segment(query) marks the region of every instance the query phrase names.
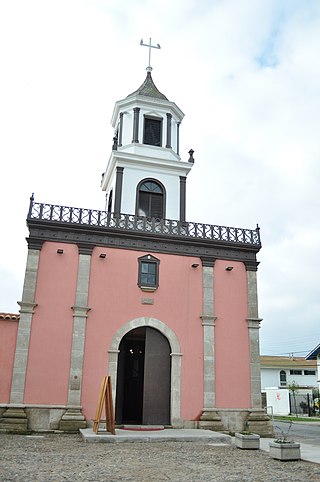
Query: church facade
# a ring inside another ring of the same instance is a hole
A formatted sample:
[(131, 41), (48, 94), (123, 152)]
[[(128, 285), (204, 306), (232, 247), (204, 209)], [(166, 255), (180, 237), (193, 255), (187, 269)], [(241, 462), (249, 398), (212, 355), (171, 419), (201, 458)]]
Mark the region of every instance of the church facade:
[(112, 121), (115, 132), (113, 147), (101, 184), (107, 199), (105, 211), (37, 203), (32, 195), (27, 221), (29, 231), (27, 264), (19, 318), (0, 326), (9, 342), (1, 348), (10, 361), (1, 368), (6, 383), (0, 392), (0, 431), (53, 430), (73, 431), (91, 425), (95, 415), (101, 381), (106, 374), (111, 375), (117, 425), (156, 425), (208, 429), (233, 432), (247, 427), (265, 436), (271, 432), (270, 423), (261, 406), (259, 343), (260, 322), (257, 297), (257, 254), (261, 247), (259, 229), (232, 228), (186, 221), (186, 179), (194, 165), (193, 150), (189, 151), (189, 160), (182, 160), (179, 153), (179, 129), (184, 115), (175, 103), (168, 100), (156, 87), (148, 67), (146, 78), (140, 88), (115, 104)]

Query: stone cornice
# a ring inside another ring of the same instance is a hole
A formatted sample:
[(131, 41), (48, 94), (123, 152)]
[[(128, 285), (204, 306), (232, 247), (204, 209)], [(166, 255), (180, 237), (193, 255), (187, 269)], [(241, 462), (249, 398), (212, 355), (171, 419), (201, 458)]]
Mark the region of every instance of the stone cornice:
[(249, 260), (245, 260), (247, 261), (244, 261), (246, 267), (246, 271), (257, 271), (259, 263), (260, 262)]
[(91, 226), (80, 225), (56, 224), (50, 222), (29, 220), (28, 223), (30, 235), (27, 240), (30, 247), (42, 246), (43, 242), (47, 241), (77, 244), (79, 248), (79, 252), (83, 254), (91, 254), (92, 250), (95, 246), (110, 247), (121, 249), (125, 249), (173, 254), (187, 256), (197, 256), (201, 258), (203, 266), (213, 266), (215, 259), (219, 259), (241, 261), (246, 264), (246, 269), (253, 270), (257, 269), (256, 253), (259, 251), (260, 247), (251, 245), (239, 244), (234, 243), (232, 246), (222, 241), (192, 238), (180, 238), (173, 236), (158, 235), (153, 233), (139, 232), (130, 232), (123, 230), (108, 230), (107, 228)]

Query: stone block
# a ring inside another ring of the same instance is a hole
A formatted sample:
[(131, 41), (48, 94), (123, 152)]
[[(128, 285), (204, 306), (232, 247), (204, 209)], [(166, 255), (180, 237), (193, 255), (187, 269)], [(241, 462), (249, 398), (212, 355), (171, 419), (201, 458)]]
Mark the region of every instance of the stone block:
[(272, 437), (274, 433), (272, 423), (268, 415), (262, 410), (261, 411), (252, 411), (249, 415), (247, 420), (247, 424), (248, 428), (251, 432), (256, 433), (263, 437)]
[(0, 432), (8, 432), (21, 433), (23, 434), (28, 432), (28, 421), (27, 416), (23, 408), (15, 408), (17, 407), (9, 408), (2, 414), (2, 418), (0, 420)]
[(183, 428), (186, 429), (197, 429), (198, 427), (198, 421), (190, 420), (185, 420), (183, 424)]
[(215, 431), (225, 431), (224, 426), (219, 415), (216, 411), (204, 411), (201, 416), (200, 419), (199, 424), (198, 424), (200, 429), (203, 429)]
[(59, 424), (59, 430), (61, 430), (67, 432), (77, 432), (80, 430), (78, 429), (86, 428), (87, 424), (85, 418), (82, 413), (80, 409), (73, 409), (69, 408), (62, 417)]
[(62, 420), (62, 418), (59, 424), (59, 430), (66, 432), (73, 433), (75, 433), (82, 429), (86, 428), (86, 422), (84, 419), (83, 421), (77, 420)]

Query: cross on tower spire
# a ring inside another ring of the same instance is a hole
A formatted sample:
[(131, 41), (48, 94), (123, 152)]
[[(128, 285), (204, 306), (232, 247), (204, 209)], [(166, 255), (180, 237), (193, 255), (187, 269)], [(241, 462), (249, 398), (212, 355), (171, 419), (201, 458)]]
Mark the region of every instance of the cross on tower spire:
[(151, 48), (159, 49), (161, 48), (159, 44), (155, 45), (152, 45), (151, 40), (151, 38), (149, 38), (149, 44), (147, 44), (143, 43), (143, 39), (141, 39), (140, 44), (141, 46), (145, 46), (149, 48), (149, 60), (148, 65), (146, 69), (147, 71), (151, 72), (152, 70), (152, 68), (150, 64), (151, 60)]

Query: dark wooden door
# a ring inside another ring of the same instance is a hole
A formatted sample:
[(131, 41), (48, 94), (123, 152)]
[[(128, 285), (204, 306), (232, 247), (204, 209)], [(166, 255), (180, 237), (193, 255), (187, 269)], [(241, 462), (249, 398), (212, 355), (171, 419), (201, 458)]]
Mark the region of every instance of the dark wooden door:
[(145, 350), (144, 373), (143, 408), (142, 424), (170, 424), (170, 378), (171, 366), (170, 347), (167, 339), (158, 331), (152, 328), (146, 327)]
[(124, 403), (123, 418), (125, 423), (136, 423), (140, 424), (142, 421), (143, 395), (144, 365), (144, 340), (128, 340), (126, 344), (126, 361), (124, 381)]
[(140, 327), (127, 333), (122, 340), (119, 347), (116, 398), (116, 420), (118, 424), (124, 423), (131, 424), (170, 424), (170, 408), (171, 366), (170, 347), (166, 338), (158, 330), (148, 327)]

